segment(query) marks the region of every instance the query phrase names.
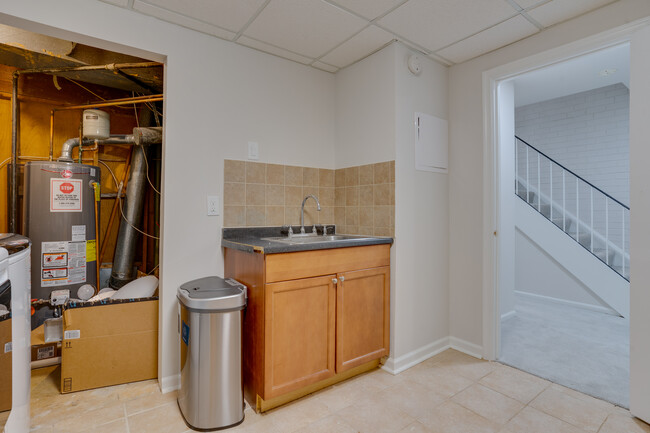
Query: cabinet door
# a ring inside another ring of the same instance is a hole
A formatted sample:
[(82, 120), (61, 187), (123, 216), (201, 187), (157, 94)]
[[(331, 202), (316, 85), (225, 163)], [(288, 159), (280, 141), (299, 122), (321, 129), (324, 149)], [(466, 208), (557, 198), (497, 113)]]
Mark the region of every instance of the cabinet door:
[(336, 337), (337, 341), (336, 356), (336, 372), (339, 373), (365, 363), (388, 355), (389, 351), (390, 283), (390, 267), (381, 267), (338, 274), (337, 297), (337, 316)]
[(265, 384), (264, 399), (269, 399), (303, 387), (335, 375), (335, 335), (336, 291), (333, 280), (335, 275), (302, 279), (267, 284), (265, 304)]

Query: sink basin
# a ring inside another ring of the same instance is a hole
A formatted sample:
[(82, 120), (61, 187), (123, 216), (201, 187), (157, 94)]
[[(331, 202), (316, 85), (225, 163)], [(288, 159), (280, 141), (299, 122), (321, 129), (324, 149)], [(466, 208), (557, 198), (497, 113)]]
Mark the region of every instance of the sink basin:
[(329, 235), (325, 236), (319, 235), (295, 235), (290, 238), (286, 237), (273, 237), (263, 238), (261, 240), (287, 243), (292, 244), (302, 244), (321, 243), (330, 242), (349, 241), (367, 239), (371, 239), (370, 237), (353, 235)]

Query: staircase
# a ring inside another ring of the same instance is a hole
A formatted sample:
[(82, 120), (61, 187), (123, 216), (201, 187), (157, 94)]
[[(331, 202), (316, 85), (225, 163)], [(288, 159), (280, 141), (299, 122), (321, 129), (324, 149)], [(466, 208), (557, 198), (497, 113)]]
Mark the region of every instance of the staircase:
[(629, 207), (622, 203), (560, 164), (518, 137), (515, 137), (515, 194), (624, 279), (629, 281)]

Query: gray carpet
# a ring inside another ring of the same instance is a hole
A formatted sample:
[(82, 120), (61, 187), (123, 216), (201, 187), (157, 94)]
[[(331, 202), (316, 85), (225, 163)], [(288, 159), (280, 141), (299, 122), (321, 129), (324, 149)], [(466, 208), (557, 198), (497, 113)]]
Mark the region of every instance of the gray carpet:
[(555, 383), (571, 388), (626, 408), (629, 408), (629, 321), (623, 318), (556, 303), (534, 299), (526, 296), (516, 295), (516, 314), (502, 321), (501, 326), (501, 347), (500, 362), (549, 380)]

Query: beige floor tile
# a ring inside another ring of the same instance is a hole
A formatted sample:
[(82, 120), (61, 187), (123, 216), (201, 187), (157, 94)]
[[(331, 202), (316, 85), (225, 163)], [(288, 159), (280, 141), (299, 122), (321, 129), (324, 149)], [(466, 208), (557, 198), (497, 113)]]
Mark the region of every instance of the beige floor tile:
[(126, 409), (127, 416), (131, 415), (151, 409), (174, 402), (176, 402), (177, 397), (177, 393), (176, 391), (163, 394), (159, 391), (158, 391), (147, 395), (146, 395), (128, 400), (123, 403)]
[(597, 432), (600, 427), (608, 416), (609, 411), (603, 410), (602, 405), (585, 401), (563, 392), (553, 387), (549, 387), (530, 403), (530, 406), (569, 423), (586, 431)]
[(120, 419), (124, 418), (125, 414), (123, 404), (116, 400), (112, 400), (104, 407), (88, 411), (80, 411), (53, 424), (54, 432), (77, 433), (84, 433), (95, 430), (95, 427), (104, 424)]
[[(91, 433), (128, 433), (126, 420), (124, 417), (113, 422), (93, 427), (92, 430), (85, 430), (86, 432)], [(67, 433), (67, 430), (61, 430), (61, 433)], [(55, 428), (53, 432), (59, 433)]]
[(282, 432), (291, 432), (305, 427), (313, 422), (328, 416), (330, 413), (328, 406), (322, 402), (318, 400), (307, 397), (270, 411), (268, 415), (271, 419), (273, 424)]
[(598, 433), (650, 433), (650, 425), (649, 425), (642, 421), (629, 415), (625, 415), (618, 413), (611, 413), (608, 417)]
[(527, 404), (551, 384), (547, 381), (508, 366), (499, 365), (492, 372), (481, 379), (479, 383), (512, 398), (516, 399), (522, 403)]
[(491, 372), (498, 367), (498, 363), (490, 362), (465, 355), (464, 357), (456, 356), (452, 359), (445, 359), (433, 365), (436, 368), (445, 371), (449, 371), (465, 377), (473, 381), (477, 381)]
[[(556, 384), (551, 384), (550, 388), (560, 391), (573, 397), (583, 401), (608, 413), (614, 412), (616, 410), (616, 406), (608, 402), (591, 396), (569, 388)], [(622, 409), (625, 411), (629, 413), (626, 409)]]
[[(272, 417), (268, 415), (261, 415), (259, 420), (249, 425), (245, 425), (246, 421), (241, 425), (233, 429), (232, 428), (233, 433), (285, 433), (278, 429), (278, 427), (273, 424)], [(226, 430), (230, 433), (231, 430)]]
[(399, 433), (431, 433), (431, 430), (426, 427), (422, 424), (417, 421), (409, 425), (400, 431)]
[(584, 431), (563, 421), (546, 414), (530, 407), (526, 407), (510, 421), (500, 433), (584, 433)]
[(447, 401), (418, 420), (433, 433), (494, 433), (500, 430), (501, 425), (493, 422), (469, 410), (458, 404), (451, 401)]
[(391, 386), (395, 385), (403, 381), (405, 379), (400, 375), (394, 375), (383, 370), (378, 369), (360, 376), (358, 380), (365, 385), (368, 389), (384, 389)]
[(169, 403), (169, 404), (127, 417), (129, 432), (148, 433), (181, 433), (186, 431), (187, 427), (184, 422), (176, 403)]
[(464, 389), (472, 385), (474, 381), (452, 371), (448, 371), (433, 367), (428, 368), (410, 369), (403, 373), (405, 379), (422, 384), (442, 395), (446, 397), (451, 397)]
[(357, 433), (357, 430), (356, 430), (339, 417), (335, 415), (331, 415), (312, 423), (303, 428), (295, 431), (295, 433)]
[(446, 400), (445, 396), (419, 383), (408, 380), (405, 380), (395, 385), (385, 389), (376, 396), (376, 399), (383, 402), (388, 405), (392, 406), (416, 419), (424, 415)]
[(516, 400), (499, 393), (479, 384), (475, 384), (456, 395), (451, 399), (455, 402), (490, 420), (500, 424), (505, 424), (525, 406)]
[(372, 383), (361, 381), (357, 382), (353, 380), (351, 381), (346, 381), (318, 392), (309, 396), (315, 398), (327, 406), (330, 413), (334, 413), (355, 403), (366, 399), (380, 392), (381, 388), (374, 387)]
[(157, 380), (148, 380), (144, 381), (131, 383), (125, 385), (121, 385), (119, 390), (117, 393), (119, 400), (125, 401), (144, 396), (149, 395), (156, 393), (160, 393), (160, 388), (159, 388)]
[(360, 433), (396, 433), (415, 421), (416, 420), (403, 412), (387, 404), (377, 404), (373, 401), (368, 401), (365, 403), (361, 403), (350, 406), (340, 411), (336, 414)]

